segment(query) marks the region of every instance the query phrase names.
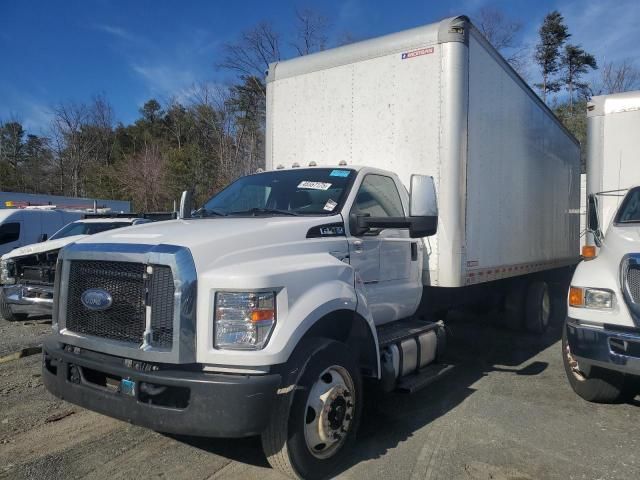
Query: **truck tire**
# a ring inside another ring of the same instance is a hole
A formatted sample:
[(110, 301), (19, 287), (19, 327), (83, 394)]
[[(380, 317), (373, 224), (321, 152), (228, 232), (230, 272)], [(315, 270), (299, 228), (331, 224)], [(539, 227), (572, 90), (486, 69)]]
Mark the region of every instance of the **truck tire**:
[(0, 289), (0, 316), (8, 321), (18, 321), (25, 320), (28, 315), (24, 313), (14, 313), (11, 308), (10, 304), (7, 303), (4, 292)]
[(534, 333), (542, 333), (546, 331), (549, 325), (551, 314), (551, 301), (547, 284), (543, 281), (534, 281), (528, 284), (526, 292), (525, 313), (525, 326), (528, 331)]
[(626, 395), (625, 382), (625, 376), (621, 373), (615, 371), (607, 370), (595, 367), (591, 368), (588, 376), (582, 372), (576, 359), (572, 356), (567, 339), (567, 328), (565, 324), (563, 329), (562, 344), (562, 354), (564, 367), (569, 383), (576, 394), (585, 400), (596, 403), (615, 403), (624, 399)]
[(354, 441), (362, 410), (362, 384), (358, 364), (346, 346), (339, 342), (326, 339), (311, 339), (299, 347), (286, 368), (291, 374), (280, 390), (269, 425), (262, 435), (262, 446), (269, 462), (273, 468), (293, 478), (316, 479), (326, 478), (339, 466)]

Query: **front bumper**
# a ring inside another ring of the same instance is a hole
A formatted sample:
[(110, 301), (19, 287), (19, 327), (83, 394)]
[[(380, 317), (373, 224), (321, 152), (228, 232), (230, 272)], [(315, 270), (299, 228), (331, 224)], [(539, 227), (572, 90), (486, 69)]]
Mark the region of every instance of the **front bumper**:
[(16, 285), (6, 285), (2, 287), (6, 301), (11, 307), (12, 313), (23, 313), (37, 315), (51, 315), (53, 308), (53, 286), (43, 285), (26, 285), (18, 284)]
[[(260, 434), (265, 428), (270, 417), (281, 379), (280, 374), (254, 375), (236, 375), (207, 373), (193, 368), (164, 365), (155, 365), (160, 370), (150, 371), (151, 365), (71, 347), (66, 348), (54, 338), (50, 338), (43, 344), (43, 381), (47, 389), (59, 398), (109, 416), (165, 433), (213, 437), (240, 437)], [(135, 390), (124, 393), (123, 379), (135, 382)]]
[(622, 328), (604, 324), (604, 328), (595, 328), (591, 326), (581, 325), (577, 320), (569, 318), (567, 322), (567, 340), (572, 354), (579, 362), (581, 369), (589, 368), (595, 366), (618, 371), (627, 374), (640, 375), (640, 329), (632, 328)]

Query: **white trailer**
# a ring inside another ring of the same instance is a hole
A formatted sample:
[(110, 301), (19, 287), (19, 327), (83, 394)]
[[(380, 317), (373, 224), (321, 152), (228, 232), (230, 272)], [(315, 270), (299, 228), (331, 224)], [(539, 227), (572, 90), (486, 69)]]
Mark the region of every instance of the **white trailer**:
[[(587, 106), (587, 194), (590, 204), (595, 205), (599, 216), (603, 234), (605, 234), (627, 190), (632, 187), (640, 185), (640, 91), (629, 92), (593, 97)], [(593, 234), (589, 233), (587, 243), (594, 245)]]
[(411, 172), (435, 177), (440, 215), (437, 235), (429, 239), (423, 278), (426, 286), (459, 287), (576, 264), (579, 255), (580, 153), (579, 144), (547, 107), (465, 17), (460, 17), (272, 65), (268, 73), (266, 169), (298, 163), (365, 165), (394, 171), (407, 186)]

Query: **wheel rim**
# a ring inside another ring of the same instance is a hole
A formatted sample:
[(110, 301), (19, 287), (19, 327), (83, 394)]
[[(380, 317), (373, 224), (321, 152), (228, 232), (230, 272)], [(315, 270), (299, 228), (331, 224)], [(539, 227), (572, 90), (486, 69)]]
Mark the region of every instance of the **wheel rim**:
[(565, 346), (565, 351), (564, 351), (566, 359), (572, 374), (576, 379), (583, 382), (586, 378), (580, 369), (577, 359), (572, 355), (568, 341)]
[(306, 444), (311, 454), (317, 458), (324, 459), (333, 456), (343, 445), (352, 426), (355, 407), (354, 383), (347, 370), (339, 366), (331, 366), (321, 373), (310, 390), (305, 411), (305, 438)]
[(549, 322), (551, 308), (550, 303), (550, 299), (549, 294), (547, 290), (545, 290), (542, 300), (542, 322), (543, 326), (547, 326)]

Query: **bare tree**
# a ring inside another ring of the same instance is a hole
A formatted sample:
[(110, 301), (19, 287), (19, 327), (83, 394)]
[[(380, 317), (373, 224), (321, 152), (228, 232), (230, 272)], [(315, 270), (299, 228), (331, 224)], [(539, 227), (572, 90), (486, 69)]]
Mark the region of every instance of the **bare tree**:
[(270, 63), (280, 60), (280, 43), (279, 36), (274, 30), (272, 25), (267, 22), (261, 22), (256, 27), (243, 33), (238, 41), (234, 43), (225, 43), (224, 48), (224, 58), (219, 67), (231, 70), (246, 78), (253, 78), (262, 91), (266, 95), (264, 84), (260, 82), (268, 68)]
[(111, 163), (114, 145), (113, 122), (113, 111), (105, 97), (98, 95), (88, 104), (70, 102), (60, 104), (55, 108), (52, 126), (53, 140), (55, 147), (57, 168), (60, 179), (59, 189), (63, 193), (69, 188), (70, 193), (75, 196), (86, 195), (88, 183), (94, 186), (101, 183), (100, 175), (96, 172), (90, 176), (86, 175), (91, 167), (97, 168), (108, 167)]
[(85, 127), (90, 123), (90, 109), (85, 105), (71, 102), (67, 104), (60, 104), (54, 109), (53, 132), (55, 141), (61, 192), (65, 192), (65, 180), (70, 180), (70, 191), (72, 195), (79, 196), (84, 193), (82, 182), (82, 175), (84, 168), (97, 147), (96, 137), (87, 136)]
[(329, 26), (328, 18), (309, 8), (300, 10), (296, 9), (295, 13), (296, 21), (296, 39), (291, 44), (300, 56), (306, 55), (325, 49), (328, 41), (327, 30)]
[(636, 67), (631, 59), (626, 59), (619, 63), (609, 62), (605, 62), (601, 69), (601, 75), (600, 84), (596, 91), (600, 94), (607, 94), (624, 92), (640, 88), (640, 70)]
[(120, 169), (119, 180), (122, 187), (132, 198), (136, 207), (148, 211), (156, 211), (167, 207), (168, 200), (164, 186), (166, 171), (166, 160), (161, 151), (160, 146), (156, 143), (146, 143), (140, 153), (128, 157)]
[(507, 18), (500, 10), (489, 7), (485, 7), (480, 9), (475, 17), (475, 21), (478, 28), (489, 42), (500, 52), (514, 69), (522, 74), (525, 60), (529, 49), (518, 40), (518, 35), (522, 28), (522, 22)]

